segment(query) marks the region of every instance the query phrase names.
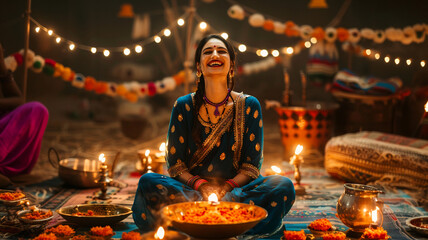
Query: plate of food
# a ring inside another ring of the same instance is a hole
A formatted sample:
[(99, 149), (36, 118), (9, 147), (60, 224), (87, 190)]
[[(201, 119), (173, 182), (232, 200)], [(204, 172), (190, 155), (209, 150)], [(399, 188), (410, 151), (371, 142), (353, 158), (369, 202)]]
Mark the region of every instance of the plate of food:
[(23, 193), (19, 191), (5, 190), (0, 190), (0, 203), (1, 203), (7, 206), (17, 206), (21, 204), (25, 201), (26, 201), (26, 195)]
[(427, 235), (428, 237), (428, 216), (418, 216), (420, 217), (416, 217), (410, 218), (406, 220), (406, 224), (413, 230), (424, 235)]
[(83, 204), (79, 205), (72, 205), (63, 207), (57, 210), (58, 214), (68, 221), (79, 225), (86, 226), (99, 226), (112, 225), (117, 223), (121, 221), (130, 215), (133, 211), (128, 207), (111, 204)]
[(214, 203), (206, 201), (199, 201), (197, 202), (186, 202), (173, 204), (163, 208), (162, 213), (164, 217), (172, 223), (173, 227), (195, 238), (212, 239), (225, 239), (241, 235), (253, 227), (262, 220), (266, 218), (268, 214), (264, 208), (257, 206), (243, 203), (231, 202), (220, 202)]
[(47, 223), (49, 221), (53, 218), (53, 214), (51, 210), (45, 209), (34, 208), (32, 209), (22, 210), (17, 212), (17, 216), (20, 221), (27, 224), (35, 225)]
[(320, 218), (322, 219), (317, 219), (312, 222), (308, 225), (308, 228), (312, 234), (317, 237), (320, 237), (328, 233), (331, 233), (337, 230), (338, 229), (334, 226), (333, 226), (329, 220), (325, 218)]

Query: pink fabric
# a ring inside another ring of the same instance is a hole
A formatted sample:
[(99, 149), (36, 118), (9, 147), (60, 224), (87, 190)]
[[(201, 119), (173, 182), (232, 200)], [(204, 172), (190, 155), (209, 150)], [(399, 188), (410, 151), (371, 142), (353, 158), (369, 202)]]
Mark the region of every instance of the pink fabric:
[(40, 151), (41, 144), (43, 136), (48, 120), (49, 114), (45, 106), (38, 102), (30, 102), (20, 106), (12, 111), (1, 116), (0, 117), (0, 173), (1, 173), (7, 176), (29, 173), (37, 161)]

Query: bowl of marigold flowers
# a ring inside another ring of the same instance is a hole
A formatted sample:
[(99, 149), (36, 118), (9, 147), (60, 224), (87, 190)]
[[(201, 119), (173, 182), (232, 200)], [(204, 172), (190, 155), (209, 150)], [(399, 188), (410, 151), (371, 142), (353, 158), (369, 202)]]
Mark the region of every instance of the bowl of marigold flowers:
[(46, 233), (52, 233), (56, 236), (58, 240), (68, 240), (74, 236), (75, 232), (75, 230), (69, 226), (67, 225), (57, 225), (59, 226), (49, 228), (44, 231)]
[(0, 190), (0, 203), (5, 205), (8, 206), (16, 206), (21, 204), (21, 202), (26, 200), (26, 195), (23, 193), (18, 191), (4, 190)]
[(72, 237), (71, 240), (87, 240), (86, 236), (84, 235), (76, 235)]
[(311, 234), (305, 234), (304, 230), (303, 229), (299, 231), (284, 231), (284, 236), (280, 239), (283, 240), (312, 240), (316, 238)]
[(107, 240), (111, 239), (113, 235), (115, 235), (112, 228), (108, 225), (103, 227), (100, 226), (92, 227), (88, 233), (87, 236), (92, 240)]
[(311, 232), (313, 234), (317, 237), (320, 237), (324, 235), (324, 234), (331, 233), (331, 232), (336, 230), (336, 226), (335, 228), (328, 219), (324, 218), (320, 219), (317, 219), (312, 222), (308, 225), (308, 228)]
[(35, 240), (57, 240), (57, 237), (52, 233), (42, 233), (40, 234), (34, 238), (32, 239)]
[(25, 223), (34, 225), (43, 224), (49, 221), (53, 218), (53, 214), (51, 210), (45, 209), (41, 209), (34, 207), (33, 208), (25, 210), (18, 211), (17, 214), (18, 219), (22, 222)]
[(361, 239), (366, 240), (385, 240), (390, 238), (387, 233), (388, 232), (381, 227), (373, 228), (370, 227), (365, 229), (361, 237)]
[(141, 234), (138, 232), (133, 231), (129, 232), (123, 232), (121, 238), (121, 240), (141, 240), (142, 238)]
[(336, 231), (335, 232), (327, 233), (322, 236), (322, 239), (325, 240), (343, 240), (347, 239), (346, 236), (346, 234), (344, 232)]

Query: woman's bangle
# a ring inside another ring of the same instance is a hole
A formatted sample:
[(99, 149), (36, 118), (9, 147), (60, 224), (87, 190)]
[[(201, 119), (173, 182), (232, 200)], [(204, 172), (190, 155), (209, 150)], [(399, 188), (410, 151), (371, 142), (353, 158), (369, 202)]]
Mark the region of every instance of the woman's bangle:
[(191, 177), (186, 181), (186, 185), (188, 185), (188, 186), (193, 188), (195, 183), (198, 179), (201, 179), (201, 177), (197, 175)]
[(227, 185), (228, 184), (233, 188), (239, 188), (240, 187), (233, 179), (230, 179), (226, 180)]
[(201, 186), (204, 184), (208, 183), (208, 181), (204, 179), (200, 178), (202, 179), (198, 179), (195, 183), (193, 187), (194, 189), (194, 190), (198, 191), (198, 190), (200, 187)]

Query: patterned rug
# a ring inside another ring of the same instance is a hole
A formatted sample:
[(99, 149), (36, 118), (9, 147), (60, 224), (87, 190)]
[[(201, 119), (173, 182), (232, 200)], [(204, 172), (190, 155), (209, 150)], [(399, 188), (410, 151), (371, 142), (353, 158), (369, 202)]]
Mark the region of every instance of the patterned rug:
[[(324, 169), (320, 168), (302, 169), (302, 184), (306, 189), (307, 195), (297, 197), (294, 205), (289, 213), (284, 219), (284, 225), (287, 230), (297, 231), (304, 229), (306, 233), (310, 233), (307, 227), (309, 223), (316, 219), (323, 218), (327, 218), (341, 231), (345, 231), (349, 229), (336, 217), (336, 205), (340, 196), (344, 191), (343, 183), (329, 177)], [(30, 195), (33, 201), (39, 203), (42, 208), (56, 210), (63, 206), (88, 203), (102, 203), (119, 204), (131, 208), (139, 177), (137, 173), (127, 173), (116, 174), (116, 178), (128, 186), (124, 188), (109, 187), (108, 193), (113, 198), (103, 201), (97, 200), (93, 200), (93, 197), (99, 194), (99, 189), (80, 189), (65, 188), (60, 180), (56, 178), (44, 182), (40, 184), (27, 186), (23, 190)], [(402, 190), (399, 190), (378, 196), (385, 202), (384, 209), (384, 218), (383, 227), (388, 233), (391, 239), (428, 239), (428, 238), (411, 231), (409, 227), (404, 223), (406, 219), (412, 217), (426, 215), (428, 214), (423, 208), (417, 206), (416, 202)], [(120, 239), (122, 233), (137, 230), (131, 215), (120, 223), (112, 226), (116, 234), (113, 238)], [(49, 224), (48, 227), (60, 224), (68, 224), (63, 218), (56, 214), (54, 218)], [(288, 177), (293, 178), (293, 172), (290, 166), (284, 166), (287, 171), (283, 174)], [(89, 230), (89, 228), (74, 226), (78, 234), (83, 234)], [(15, 239), (28, 236), (16, 235), (9, 239)], [(271, 239), (280, 239), (282, 233), (270, 238)]]

